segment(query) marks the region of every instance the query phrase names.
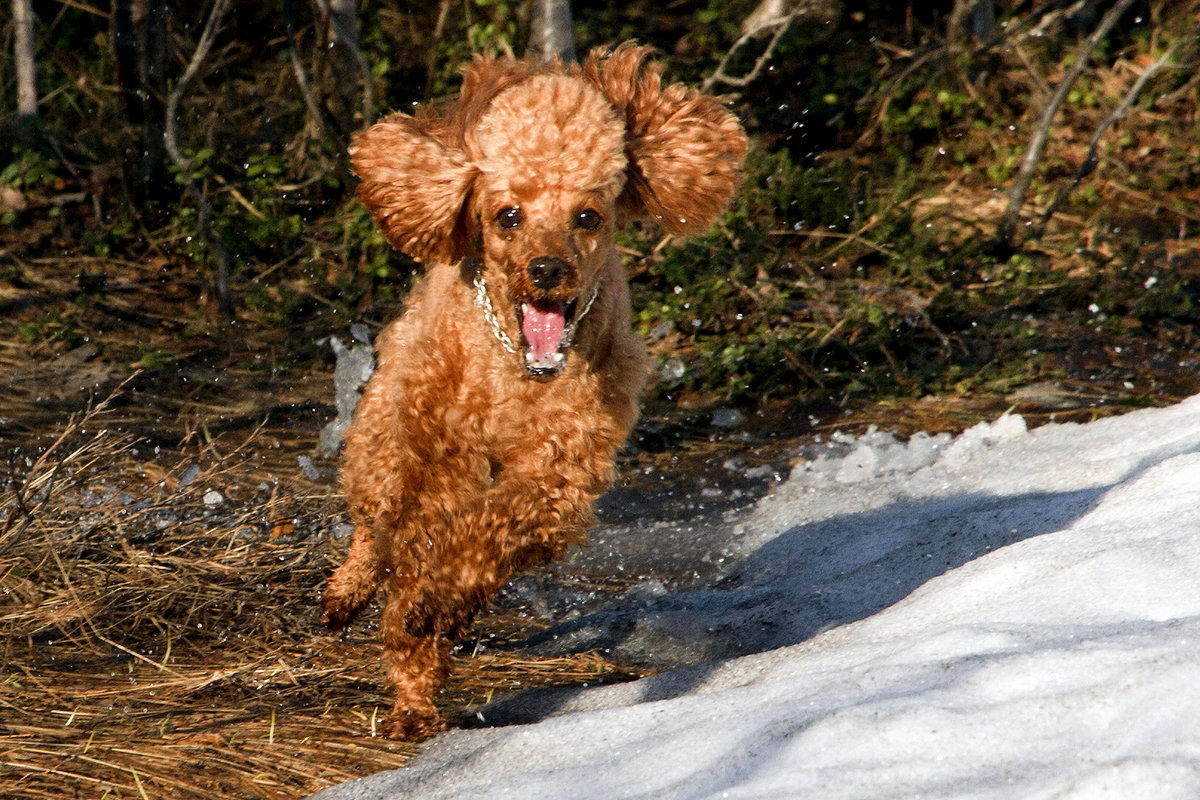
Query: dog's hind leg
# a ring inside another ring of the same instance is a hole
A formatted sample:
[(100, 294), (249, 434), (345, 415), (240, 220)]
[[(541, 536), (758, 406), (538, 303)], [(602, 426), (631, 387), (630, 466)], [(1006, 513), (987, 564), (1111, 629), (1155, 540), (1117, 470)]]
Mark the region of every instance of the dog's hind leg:
[(394, 578), (387, 583), (387, 598), (381, 622), (385, 664), (388, 682), (395, 692), (394, 706), (384, 725), (383, 732), (389, 737), (414, 741), (426, 738), (444, 729), (445, 725), (435, 704), (435, 699), (445, 683), (448, 675), (452, 641), (432, 626), (438, 621), (430, 619), (413, 620), (412, 615), (412, 598), (405, 580)]
[(434, 546), (425, 553), (425, 560), (414, 573), (393, 573), (384, 579), (385, 602), (381, 623), (387, 678), (395, 693), (395, 704), (383, 729), (388, 736), (410, 740), (421, 740), (445, 728), (435, 702), (449, 675), (449, 655), (454, 640), (467, 628), (495, 591), (506, 582), (511, 572), (510, 558), (496, 536), (473, 541), (471, 547), (447, 552), (441, 545), (448, 537), (440, 536), (430, 539)]
[(344, 562), (329, 578), (322, 599), (321, 622), (332, 630), (338, 631), (349, 625), (361, 610), (375, 595), (378, 583), (377, 563), (374, 532), (370, 525), (358, 524), (355, 529), (350, 549)]

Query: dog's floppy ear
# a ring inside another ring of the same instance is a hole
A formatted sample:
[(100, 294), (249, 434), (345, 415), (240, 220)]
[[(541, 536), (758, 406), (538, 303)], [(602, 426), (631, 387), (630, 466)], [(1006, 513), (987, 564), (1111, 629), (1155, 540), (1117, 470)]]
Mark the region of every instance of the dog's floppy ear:
[(584, 66), (584, 73), (626, 117), (629, 176), (620, 203), (627, 215), (651, 218), (672, 233), (694, 233), (706, 230), (724, 209), (741, 179), (741, 168), (748, 144), (739, 121), (716, 100), (678, 83), (663, 88), (660, 67), (651, 60), (651, 49), (626, 42), (609, 54), (600, 49), (593, 50)]
[(393, 114), (356, 136), (350, 151), (352, 169), (361, 180), (356, 193), (390, 243), (418, 261), (453, 263), (470, 254), (470, 241), (464, 230), (465, 208), (477, 170), (460, 150), (443, 145), (419, 119), (402, 114)]

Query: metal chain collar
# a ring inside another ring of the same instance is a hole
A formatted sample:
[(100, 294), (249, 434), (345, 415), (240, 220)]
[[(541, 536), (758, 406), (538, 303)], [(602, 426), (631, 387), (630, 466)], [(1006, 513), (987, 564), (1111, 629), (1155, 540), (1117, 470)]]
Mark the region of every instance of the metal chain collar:
[(484, 279), (481, 271), (473, 278), (473, 284), (476, 290), (476, 304), (482, 311), (485, 319), (491, 328), (495, 337), (506, 351), (514, 355), (518, 352), (511, 339), (502, 329), (490, 299), (487, 293)]
[[(518, 351), (512, 340), (502, 328), (494, 307), (487, 292), (486, 284), (481, 271), (473, 277), (473, 285), (476, 290), (476, 305), (482, 310), (485, 320), (491, 329), (494, 336), (504, 349), (511, 354), (517, 355)], [(592, 294), (582, 310), (575, 318), (571, 326), (571, 330), (565, 343), (569, 344), (574, 330), (590, 310), (597, 298), (599, 288), (598, 283), (594, 288)]]

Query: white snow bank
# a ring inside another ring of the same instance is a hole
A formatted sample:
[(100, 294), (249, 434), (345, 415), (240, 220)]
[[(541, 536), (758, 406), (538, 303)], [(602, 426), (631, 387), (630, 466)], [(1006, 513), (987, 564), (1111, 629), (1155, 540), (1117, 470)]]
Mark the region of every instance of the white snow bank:
[(412, 797), (627, 798), (1099, 798), (1200, 797), (1200, 397), (1182, 404), (1083, 425), (1052, 425), (1029, 432), (1017, 417), (977, 427), (959, 437), (918, 437), (904, 445), (882, 434), (839, 445), (842, 453), (802, 465), (730, 535), (741, 555), (720, 588), (663, 598), (620, 611), (676, 640), (693, 636), (696, 653), (748, 654), (692, 666), (636, 682), (564, 695), (538, 724), (448, 733), (427, 746), (411, 767), (335, 787), (317, 796), (323, 800)]

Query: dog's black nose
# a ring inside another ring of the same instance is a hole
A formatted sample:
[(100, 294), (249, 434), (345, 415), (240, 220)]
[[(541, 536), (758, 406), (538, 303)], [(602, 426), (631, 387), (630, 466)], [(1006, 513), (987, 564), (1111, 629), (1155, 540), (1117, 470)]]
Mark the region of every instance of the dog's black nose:
[(530, 280), (534, 287), (543, 291), (549, 291), (561, 285), (570, 273), (570, 265), (562, 259), (553, 257), (539, 257), (531, 260), (527, 268)]

